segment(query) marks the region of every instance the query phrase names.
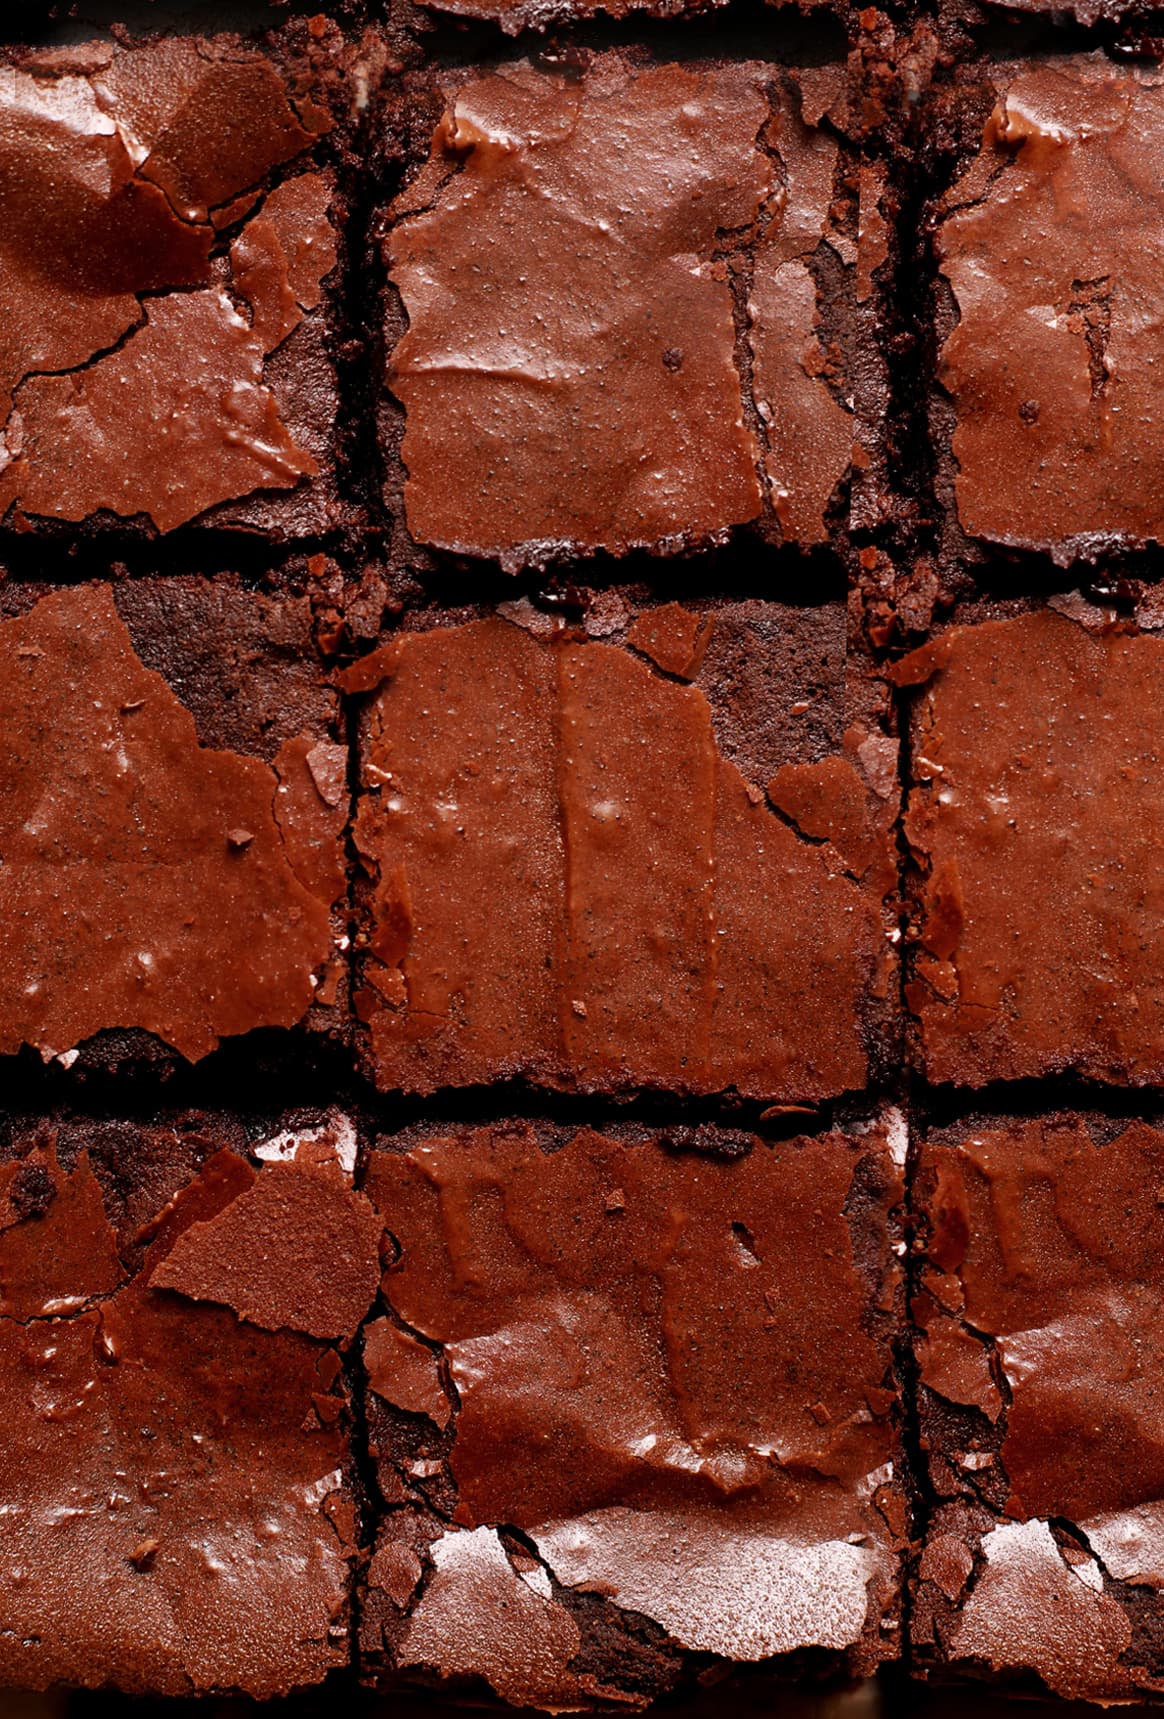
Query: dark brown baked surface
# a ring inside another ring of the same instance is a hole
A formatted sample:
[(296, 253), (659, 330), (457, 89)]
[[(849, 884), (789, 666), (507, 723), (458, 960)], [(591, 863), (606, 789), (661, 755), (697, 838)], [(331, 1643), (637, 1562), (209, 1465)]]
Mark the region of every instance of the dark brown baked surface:
[(983, 68), (992, 104), (978, 150), (945, 195), (937, 215), (935, 250), (941, 280), (951, 296), (952, 323), (942, 344), (937, 378), (953, 409), (944, 480), (964, 533), (1004, 545), (1043, 550), (1062, 562), (1115, 547), (1160, 541), (1164, 524), (1156, 482), (1161, 399), (1155, 376), (1154, 318), (1148, 308), (1155, 293), (1154, 241), (1160, 186), (1152, 166), (1164, 128), (1164, 98), (1158, 70), (1094, 52)]
[(0, 515), (21, 526), (170, 532), (187, 523), (246, 529), (276, 539), (325, 535), (345, 520), (335, 461), (337, 382), (332, 350), (339, 332), (332, 294), (345, 207), (337, 172), (352, 114), (338, 44), (296, 28), (262, 48), (236, 37), (122, 37), (38, 51), (7, 48), (0, 90), (0, 139), (5, 165), (0, 201), (6, 305), (0, 363), (2, 457)]
[(224, 1037), (302, 1022), (343, 1035), (347, 989), (344, 982), (346, 763), (337, 701), (315, 647), (309, 597), (260, 595), (233, 578), (174, 577), (78, 586), (0, 584), (0, 1051), (10, 1055), (26, 1045), (69, 1066), (87, 1044), (86, 1061), (116, 1061), (119, 1030), (149, 1034), (190, 1061), (204, 1056)]
[(1164, 591), (1158, 469), (1162, 34), (1137, 4), (813, 6), (570, 0), (348, 0), (331, 15), (212, 0), (178, 33), (137, 1), (128, 24), (0, 20), (0, 1469), (0, 1686), (126, 1694), (624, 1711), (759, 1690), (768, 1708), (875, 1674), (1111, 1703), (1164, 1696), (1164, 1349), (1157, 1282), (1164, 1189), (1161, 850)]
[(904, 826), (913, 859), (914, 954), (905, 998), (917, 1028), (919, 1062), (931, 1081), (976, 1088), (994, 1081), (1071, 1073), (1106, 1082), (1158, 1085), (1164, 1080), (1164, 1021), (1158, 1015), (1159, 926), (1155, 895), (1159, 787), (1155, 679), (1164, 667), (1164, 646), (1153, 631), (1084, 604), (1051, 599), (1054, 605), (952, 627), (895, 665), (894, 679), (914, 693), (910, 720), (913, 784)]

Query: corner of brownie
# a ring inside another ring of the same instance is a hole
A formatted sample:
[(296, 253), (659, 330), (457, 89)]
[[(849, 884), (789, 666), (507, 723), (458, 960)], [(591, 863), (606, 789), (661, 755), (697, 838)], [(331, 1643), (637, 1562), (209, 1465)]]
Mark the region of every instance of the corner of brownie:
[(921, 1674), (987, 1676), (1077, 1699), (1106, 1702), (1144, 1699), (1164, 1688), (1164, 1475), (1158, 1433), (1157, 1381), (1164, 1335), (1160, 1278), (1164, 1133), (1145, 1121), (1060, 1112), (1015, 1117), (976, 1116), (933, 1133), (922, 1145), (915, 1189), (925, 1253), (915, 1302), (922, 1452), (934, 1501), (912, 1609), (913, 1655)]

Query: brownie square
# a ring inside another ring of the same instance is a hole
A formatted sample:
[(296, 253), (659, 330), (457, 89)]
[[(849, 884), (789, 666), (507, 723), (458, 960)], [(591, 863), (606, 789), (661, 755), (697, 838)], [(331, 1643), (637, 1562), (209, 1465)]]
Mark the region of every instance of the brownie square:
[(338, 331), (332, 294), (345, 201), (339, 178), (352, 103), (337, 29), (301, 21), (259, 48), (236, 37), (120, 37), (57, 48), (0, 50), (0, 129), (6, 162), (2, 206), (7, 315), (0, 345), (0, 517), (25, 527), (100, 526), (165, 533), (191, 522), (290, 538), (326, 533), (347, 518), (335, 470), (336, 377), (332, 349)]
[(1164, 511), (1157, 474), (1161, 458), (1161, 384), (1157, 377), (1158, 251), (1164, 192), (1154, 164), (1164, 139), (1164, 95), (1159, 68), (1116, 62), (1099, 52), (983, 66), (965, 73), (966, 94), (975, 89), (986, 120), (935, 213), (935, 247), (943, 295), (940, 317), (941, 348), (933, 417), (942, 498), (964, 534), (1009, 546), (1047, 551), (1059, 562), (1162, 540)]
[(724, 539), (733, 527), (753, 523), (777, 540), (816, 545), (841, 525), (855, 429), (844, 344), (852, 331), (850, 268), (856, 246), (856, 170), (838, 135), (848, 104), (844, 65), (802, 69), (724, 60), (668, 64), (613, 50), (409, 75), (394, 87), (381, 120), (386, 150), (406, 154), (407, 183), (392, 205), (386, 246), (388, 375), (381, 416), (388, 504), (413, 545), (495, 560), (509, 570), (571, 554), (646, 548), (661, 553)]
[(338, 705), (313, 640), (310, 595), (263, 596), (232, 577), (177, 576), (53, 588), (17, 583), (0, 585), (0, 1034), (0, 1053), (29, 1045), (69, 1066), (81, 1055), (103, 1064), (134, 1054), (147, 1033), (190, 1061), (203, 1057), (227, 1036), (303, 1022), (342, 1035), (346, 1015), (346, 755)]
[(749, 599), (662, 604), (626, 589), (582, 594), (576, 623), (523, 601), (484, 611), (417, 612), (342, 677), (349, 692), (368, 694), (359, 723), (361, 797), (354, 832), (365, 875), (356, 888), (362, 984), (354, 1002), (366, 1026), (367, 1067), (381, 1089), (416, 1093), (519, 1076), (539, 1086), (609, 1093), (645, 1088), (813, 1102), (861, 1087), (893, 1050), (897, 871), (891, 829), (898, 801), (895, 740), (888, 732), (883, 685), (847, 656), (845, 605), (799, 608)]
[(361, 1667), (384, 1681), (435, 1678), (464, 1694), (489, 1686), (516, 1706), (642, 1705), (693, 1670), (769, 1660), (781, 1673), (868, 1672), (897, 1649), (899, 1560), (905, 1526), (891, 1341), (899, 1317), (903, 1125), (888, 1120), (779, 1144), (706, 1126), (657, 1137), (631, 1127), (600, 1133), (525, 1122), (446, 1128), (425, 1124), (376, 1144), (364, 1184), (386, 1227), (383, 1313), (365, 1331), (369, 1439), (383, 1510), (361, 1604)]
[(929, 1080), (967, 1085), (1069, 1072), (1110, 1083), (1153, 1084), (1164, 1080), (1164, 1002), (1158, 982), (1164, 951), (1158, 864), (1164, 785), (1158, 711), (1164, 707), (1164, 647), (1150, 612), (1143, 623), (1067, 596), (1024, 612), (951, 628), (896, 665), (898, 683), (919, 688), (909, 721), (911, 789), (905, 831), (914, 856), (912, 961), (905, 995), (917, 1026), (918, 1054)]
[(1164, 1689), (1164, 1462), (1159, 1431), (1163, 1357), (1164, 1133), (1143, 1121), (1054, 1112), (1018, 1118), (978, 1117), (934, 1133), (923, 1145), (914, 1191), (925, 1238), (925, 1257), (917, 1299), (920, 1431), (934, 1501), (913, 1610), (914, 1653), (919, 1671), (1003, 1676), (1072, 1698), (1126, 1702)]
[(349, 1659), (350, 1581), (356, 1538), (349, 1407), (340, 1361), (376, 1291), (378, 1223), (366, 1198), (350, 1189), (356, 1133), (344, 1116), (303, 1113), (258, 1125), (235, 1116), (180, 1115), (143, 1123), (68, 1116), (0, 1123), (0, 1385), (4, 1402), (4, 1556), (0, 1570), (0, 1685), (39, 1690), (61, 1684), (165, 1695), (236, 1691), (263, 1698), (316, 1682)]

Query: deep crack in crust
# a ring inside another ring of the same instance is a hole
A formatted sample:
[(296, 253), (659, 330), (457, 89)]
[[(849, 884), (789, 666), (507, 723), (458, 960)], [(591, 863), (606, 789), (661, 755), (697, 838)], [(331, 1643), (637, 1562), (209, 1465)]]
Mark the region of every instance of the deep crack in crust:
[[(1015, 40), (1045, 43), (1053, 50), (1057, 42), (1087, 48), (1099, 41), (1129, 54), (1156, 58), (1160, 39), (1160, 6), (1153, 0), (1038, 0), (935, 0), (925, 10), (941, 35), (946, 52), (960, 56), (976, 56), (987, 43), (993, 56), (1002, 61), (1012, 56)], [(904, 15), (912, 20), (916, 13), (911, 6)]]
[[(573, 26), (597, 25), (600, 29), (624, 20), (636, 29), (650, 29), (654, 21), (676, 22), (682, 31), (684, 23), (725, 11), (731, 0), (416, 0), (405, 0), (393, 8), (403, 33), (423, 40), (425, 33), (461, 20), (496, 24), (506, 36), (518, 36), (528, 31), (543, 33), (553, 42), (558, 31)], [(823, 19), (826, 14), (847, 21), (851, 14), (850, 0), (766, 0), (767, 4), (813, 19)]]

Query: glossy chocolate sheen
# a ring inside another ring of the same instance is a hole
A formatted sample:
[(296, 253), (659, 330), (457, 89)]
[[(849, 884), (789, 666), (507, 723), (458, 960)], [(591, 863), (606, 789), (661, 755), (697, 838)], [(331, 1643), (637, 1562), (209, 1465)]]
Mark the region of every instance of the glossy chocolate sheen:
[[(339, 1352), (310, 1333), (350, 1343), (376, 1289), (378, 1227), (367, 1201), (348, 1186), (354, 1134), (345, 1118), (331, 1118), (250, 1141), (232, 1121), (179, 1117), (172, 1124), (66, 1123), (15, 1129), (0, 1153), (0, 1371), (5, 1409), (4, 1549), (0, 1564), (0, 1685), (39, 1690), (58, 1683), (167, 1695), (237, 1690), (262, 1698), (315, 1682), (348, 1660), (350, 1566), (355, 1555), (347, 1406)], [(305, 1240), (326, 1272), (302, 1273)]]
[(985, 1124), (924, 1146), (917, 1186), (928, 1234), (927, 1261), (912, 1312), (920, 1328), (923, 1440), (939, 1505), (920, 1573), (919, 1645), (927, 1660), (977, 1662), (1010, 1674), (1034, 1671), (1057, 1695), (1115, 1700), (1162, 1687), (1161, 1598), (1164, 1593), (1164, 1442), (1160, 1434), (1159, 1383), (1164, 1356), (1164, 1205), (1164, 1133), (1141, 1122), (1102, 1122), (1069, 1115)]
[(816, 1647), (852, 1670), (870, 1669), (893, 1646), (895, 1574), (902, 1518), (890, 1348), (900, 1278), (892, 1244), (901, 1194), (900, 1124), (779, 1144), (704, 1129), (685, 1143), (561, 1131), (555, 1140), (517, 1123), (438, 1136), (421, 1128), (401, 1147), (372, 1154), (366, 1184), (390, 1239), (382, 1290), (388, 1311), (365, 1350), (374, 1442), (387, 1509), (369, 1578), (364, 1645), (392, 1672), (483, 1679), (511, 1703), (559, 1707), (616, 1698), (640, 1706), (647, 1692), (635, 1679), (648, 1646), (753, 1662)]
[(404, 501), (408, 530), (422, 544), (498, 559), (509, 569), (568, 551), (671, 549), (714, 537), (773, 508), (786, 538), (823, 542), (830, 497), (851, 463), (852, 419), (837, 370), (839, 357), (819, 328), (814, 258), (832, 234), (836, 141), (801, 117), (801, 94), (776, 66), (744, 63), (638, 66), (611, 52), (590, 58), (584, 71), (520, 62), (440, 88), (448, 104), (433, 136), (431, 157), (396, 201), (386, 257), (408, 321), (391, 357), (388, 385), (404, 408)]
[[(0, 234), (6, 313), (0, 338), (0, 514), (23, 519), (132, 521), (166, 532), (192, 520), (298, 532), (326, 530), (332, 521), (330, 464), (336, 385), (325, 350), (321, 284), (337, 265), (333, 177), (312, 164), (331, 119), (298, 78), (233, 39), (173, 38), (120, 47), (103, 41), (27, 56), (0, 68)], [(303, 491), (288, 505), (277, 492)]]
[[(545, 617), (493, 614), (466, 624), (398, 634), (348, 672), (347, 687), (373, 693), (364, 718), (357, 844), (370, 879), (364, 902), (365, 983), (356, 1005), (368, 1026), (373, 1073), (380, 1087), (422, 1092), (520, 1074), (543, 1084), (610, 1092), (640, 1087), (814, 1100), (865, 1084), (877, 1019), (887, 1015), (892, 952), (883, 905), (897, 885), (888, 829), (894, 813), (893, 741), (848, 700), (842, 618), (746, 602), (698, 612), (675, 604), (614, 620), (599, 639)], [(816, 701), (829, 706), (821, 733)]]
[(995, 69), (990, 75), (998, 100), (985, 128), (981, 151), (947, 197), (937, 234), (939, 265), (953, 292), (958, 319), (942, 350), (939, 378), (957, 414), (952, 443), (958, 516), (966, 532), (1008, 544), (1049, 550), (1062, 561), (1110, 545), (1160, 541), (1164, 534), (1164, 508), (1157, 476), (1164, 453), (1164, 383), (1158, 378), (1164, 94), (1159, 73), (1094, 54)]
[(1094, 626), (1047, 608), (1014, 618), (952, 629), (908, 657), (894, 671), (899, 684), (920, 686), (911, 729), (913, 779), (906, 829), (921, 874), (916, 905), (916, 952), (908, 992), (929, 1079), (971, 1085), (1070, 1070), (1105, 1081), (1155, 1083), (1164, 1079), (1164, 1004), (1158, 982), (1164, 947), (1158, 860), (1164, 804), (1158, 710), (1164, 707), (1164, 642), (1125, 623)]
[[(335, 700), (313, 663), (307, 603), (254, 597), (230, 583), (178, 580), (71, 587), (43, 596), (21, 614), (19, 587), (9, 587), (0, 604), (0, 720), (0, 1052), (28, 1045), (71, 1062), (78, 1044), (106, 1028), (143, 1028), (191, 1060), (207, 1054), (223, 1036), (302, 1021), (337, 957), (344, 926), (331, 913), (345, 886), (342, 843), (347, 811), (344, 750), (334, 740)], [(200, 718), (174, 693), (171, 674)]]

